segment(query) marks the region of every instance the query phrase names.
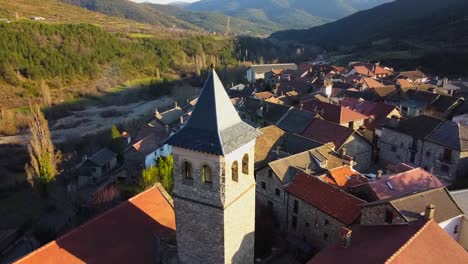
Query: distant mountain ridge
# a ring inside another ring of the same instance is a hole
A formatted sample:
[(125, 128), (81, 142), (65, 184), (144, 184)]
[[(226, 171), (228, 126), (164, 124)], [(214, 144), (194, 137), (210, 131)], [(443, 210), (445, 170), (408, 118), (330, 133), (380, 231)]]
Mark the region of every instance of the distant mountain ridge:
[(199, 11), (214, 11), (233, 16), (237, 16), (252, 21), (260, 23), (270, 23), (277, 24), (279, 28), (302, 28), (314, 26), (326, 23), (344, 17), (360, 10), (367, 9), (393, 0), (254, 0), (201, 0), (184, 7), (190, 10)]
[(271, 35), (273, 39), (319, 45), (334, 48), (343, 45), (368, 45), (373, 42), (380, 41), (397, 40), (415, 43), (449, 44), (451, 43), (468, 44), (468, 5), (465, 0), (398, 0), (394, 2), (387, 3), (371, 9), (359, 12), (332, 23), (304, 30), (290, 30), (277, 32)]

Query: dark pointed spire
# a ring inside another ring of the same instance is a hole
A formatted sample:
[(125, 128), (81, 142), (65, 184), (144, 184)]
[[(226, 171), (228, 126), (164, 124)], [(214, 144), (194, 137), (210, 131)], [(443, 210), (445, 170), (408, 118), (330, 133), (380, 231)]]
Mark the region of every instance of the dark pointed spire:
[(166, 143), (178, 147), (219, 155), (224, 155), (249, 142), (258, 136), (259, 132), (242, 121), (227, 94), (223, 85), (214, 69), (210, 69), (210, 73), (195, 107), (186, 125), (178, 132), (168, 139)]

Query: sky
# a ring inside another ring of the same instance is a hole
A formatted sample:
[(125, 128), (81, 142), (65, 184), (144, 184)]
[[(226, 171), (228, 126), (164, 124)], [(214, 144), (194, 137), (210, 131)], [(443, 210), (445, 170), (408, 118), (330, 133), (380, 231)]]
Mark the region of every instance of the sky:
[(131, 1), (138, 2), (150, 2), (158, 4), (167, 4), (173, 2), (190, 2), (190, 3), (198, 1), (199, 0), (133, 0)]

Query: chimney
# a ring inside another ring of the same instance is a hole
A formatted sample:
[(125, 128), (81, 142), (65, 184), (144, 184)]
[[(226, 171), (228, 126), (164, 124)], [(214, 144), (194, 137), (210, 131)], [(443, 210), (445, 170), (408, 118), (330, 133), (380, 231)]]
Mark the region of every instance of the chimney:
[(156, 107), (154, 111), (155, 115), (159, 115), (159, 112), (157, 108)]
[(303, 104), (301, 102), (300, 107), (301, 111), (303, 108)]
[(184, 123), (184, 119), (183, 116), (180, 116), (179, 118), (180, 124), (183, 124)]
[(347, 228), (343, 227), (340, 231), (341, 240), (342, 242), (341, 246), (344, 248), (349, 248), (351, 246), (352, 230)]
[(178, 104), (176, 100), (174, 104), (176, 106), (173, 108), (177, 108), (178, 106)]
[(376, 175), (376, 179), (381, 179), (383, 174), (383, 170), (378, 170)]
[(388, 123), (389, 127), (394, 128), (396, 128), (397, 127), (399, 123), (399, 119), (398, 116), (394, 115), (392, 115)]
[(430, 204), (428, 205), (427, 205), (425, 209), (425, 213), (424, 216), (426, 220), (432, 220), (434, 218), (435, 210), (435, 205), (431, 204)]
[(346, 155), (346, 148), (342, 147), (344, 148), (341, 148), (340, 153), (342, 158), (344, 158)]

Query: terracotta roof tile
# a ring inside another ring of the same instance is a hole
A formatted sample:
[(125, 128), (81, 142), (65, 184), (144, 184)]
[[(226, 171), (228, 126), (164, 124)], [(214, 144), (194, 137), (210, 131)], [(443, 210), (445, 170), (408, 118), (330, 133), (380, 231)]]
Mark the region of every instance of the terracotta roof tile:
[(302, 172), (299, 172), (294, 179), (293, 182), (286, 187), (286, 191), (307, 203), (315, 207), (343, 223), (349, 225), (356, 221), (360, 214), (360, 205), (365, 202), (339, 189), (321, 181), (320, 179)]
[(341, 106), (319, 101), (312, 99), (302, 102), (302, 109), (313, 112), (319, 114), (325, 119), (332, 122), (340, 124), (355, 121), (359, 121), (367, 119), (368, 117), (364, 115), (350, 109)]
[(79, 263), (153, 263), (154, 255), (154, 234), (163, 237), (172, 237), (175, 233), (175, 215), (172, 207), (157, 188), (153, 187), (75, 229), (61, 237), (49, 243), (14, 263), (23, 264), (35, 263), (39, 264), (46, 263), (68, 264)]
[(262, 100), (268, 99), (274, 96), (271, 92), (258, 92), (260, 93), (255, 93), (255, 97)]
[(384, 85), (376, 80), (372, 78), (362, 78), (362, 80), (361, 80), (364, 85), (365, 83), (368, 88), (372, 88), (383, 87)]
[(325, 144), (331, 142), (339, 149), (355, 132), (354, 130), (329, 121), (316, 118), (305, 128), (301, 135), (315, 141), (317, 141)]
[(359, 263), (364, 264), (386, 263), (391, 264), (437, 264), (444, 263), (457, 264), (468, 263), (468, 253), (454, 240), (447, 234), (434, 222), (417, 221), (406, 225), (391, 225), (369, 226), (358, 225), (352, 227), (351, 246), (347, 248), (337, 245), (329, 247), (322, 251), (308, 262), (308, 264)]
[(346, 191), (347, 191), (349, 186), (352, 186), (368, 182), (368, 179), (360, 174), (359, 172), (353, 170), (348, 166), (337, 167), (339, 168), (330, 169), (329, 171), (322, 179), (329, 184), (334, 185)]
[(432, 189), (444, 187), (445, 185), (439, 181), (437, 177), (426, 171), (421, 168), (416, 168), (411, 170), (391, 175), (386, 175), (377, 180), (366, 183), (362, 186), (368, 186), (378, 200), (393, 198), (399, 197), (406, 194), (413, 194)]

